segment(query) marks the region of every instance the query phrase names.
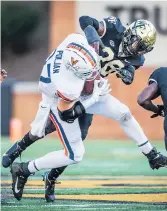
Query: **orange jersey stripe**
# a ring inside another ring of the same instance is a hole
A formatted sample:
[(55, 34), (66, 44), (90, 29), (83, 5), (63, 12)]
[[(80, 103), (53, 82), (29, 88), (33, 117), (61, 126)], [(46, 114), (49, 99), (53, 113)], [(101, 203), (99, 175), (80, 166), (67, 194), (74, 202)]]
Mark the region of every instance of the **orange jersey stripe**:
[(64, 100), (68, 102), (71, 102), (76, 101), (74, 100), (76, 99), (72, 100), (66, 97), (60, 92), (57, 90), (57, 92), (58, 96), (59, 96)]
[(48, 115), (50, 116), (50, 118), (52, 121), (58, 133), (60, 139), (64, 147), (65, 151), (65, 154), (68, 158), (68, 151), (65, 144), (62, 136), (58, 126), (55, 120), (54, 119), (53, 115), (52, 114)]

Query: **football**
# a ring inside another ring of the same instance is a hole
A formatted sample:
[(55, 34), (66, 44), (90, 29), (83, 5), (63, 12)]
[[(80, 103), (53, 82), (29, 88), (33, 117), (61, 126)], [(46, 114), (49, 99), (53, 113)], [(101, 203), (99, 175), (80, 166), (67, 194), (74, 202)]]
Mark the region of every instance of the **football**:
[(92, 94), (94, 87), (94, 81), (96, 80), (100, 80), (100, 75), (99, 73), (96, 77), (96, 78), (88, 80), (86, 80), (82, 91), (81, 94), (81, 96), (88, 96)]

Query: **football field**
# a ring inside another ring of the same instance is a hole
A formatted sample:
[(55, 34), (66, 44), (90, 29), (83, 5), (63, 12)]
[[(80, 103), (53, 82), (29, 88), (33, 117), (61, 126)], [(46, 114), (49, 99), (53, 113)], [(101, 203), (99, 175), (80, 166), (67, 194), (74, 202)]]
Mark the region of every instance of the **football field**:
[[(85, 144), (86, 151), (84, 159), (81, 163), (68, 167), (59, 179), (55, 192), (57, 200), (53, 203), (47, 203), (44, 199), (44, 184), (42, 180), (42, 172), (36, 174), (36, 176), (31, 176), (25, 187), (23, 198), (20, 202), (13, 197), (11, 187), (11, 177), (9, 169), (2, 168), (1, 186), (2, 196), (1, 206), (2, 211), (50, 211), (54, 210), (59, 211), (78, 211), (82, 210), (87, 211), (95, 210), (103, 211), (107, 210), (130, 211), (152, 211), (167, 210), (167, 169), (153, 170), (149, 167), (147, 160), (134, 143), (130, 141), (123, 141), (117, 140), (111, 141), (97, 140), (99, 141), (87, 140), (86, 139)], [(39, 157), (51, 151), (57, 150), (62, 148), (60, 141), (52, 138), (45, 138), (45, 139), (37, 142), (28, 149), (22, 154), (21, 161), (27, 161)], [(3, 153), (7, 150), (12, 143), (6, 138), (1, 139), (1, 148)], [(157, 147), (157, 149), (167, 155), (165, 151), (163, 141), (153, 142), (151, 143)], [(16, 160), (20, 162), (20, 158)]]

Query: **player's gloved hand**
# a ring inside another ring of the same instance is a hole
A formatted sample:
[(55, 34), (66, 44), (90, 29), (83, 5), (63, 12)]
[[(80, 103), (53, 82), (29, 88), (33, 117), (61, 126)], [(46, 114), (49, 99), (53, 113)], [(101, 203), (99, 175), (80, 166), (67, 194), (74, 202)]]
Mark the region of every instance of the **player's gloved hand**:
[(7, 76), (7, 72), (3, 69), (1, 69), (0, 82), (2, 82)]
[(94, 89), (93, 91), (92, 98), (94, 98), (95, 102), (98, 102), (100, 97), (101, 96), (105, 95), (109, 93), (111, 91), (110, 86), (108, 83), (108, 80), (102, 79), (104, 80), (95, 80), (94, 85)]
[(110, 85), (108, 84), (108, 80), (102, 79), (101, 77), (101, 80), (95, 80), (94, 83), (94, 87), (93, 92), (90, 98), (87, 99), (82, 101), (81, 102), (85, 109), (85, 110), (89, 107), (95, 103), (97, 103), (99, 100), (101, 95), (102, 96), (103, 96), (107, 94), (111, 91)]
[(105, 48), (101, 48), (99, 49), (100, 61), (103, 62), (107, 62), (113, 60), (114, 56), (114, 53), (112, 49), (108, 47), (103, 47)]
[[(102, 87), (103, 86), (102, 90), (101, 91), (100, 96), (103, 96), (110, 93), (111, 92), (111, 88), (109, 82), (108, 84), (108, 79), (101, 78), (99, 85), (99, 87)], [(104, 86), (103, 85), (104, 83)]]
[(122, 79), (123, 82), (127, 85), (129, 85), (133, 82), (135, 69), (133, 66), (128, 67), (127, 69), (125, 68), (123, 68), (118, 71), (117, 71), (116, 75), (117, 77)]
[(158, 109), (158, 113), (153, 114), (151, 117), (151, 118), (155, 118), (159, 116), (160, 116), (164, 117), (165, 115), (164, 109), (164, 105), (157, 105)]

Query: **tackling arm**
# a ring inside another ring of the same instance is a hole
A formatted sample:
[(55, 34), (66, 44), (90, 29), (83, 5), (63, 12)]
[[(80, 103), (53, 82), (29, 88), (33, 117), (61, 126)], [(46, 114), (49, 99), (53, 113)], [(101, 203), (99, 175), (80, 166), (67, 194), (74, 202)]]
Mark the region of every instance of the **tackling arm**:
[(101, 39), (99, 38), (104, 34), (105, 28), (103, 22), (99, 22), (94, 18), (92, 18), (88, 16), (81, 16), (79, 19), (81, 29), (84, 31), (86, 37), (89, 44), (95, 49), (96, 53), (100, 55), (103, 62), (112, 60), (114, 56), (114, 52), (109, 47), (105, 47)]
[(99, 53), (99, 50), (100, 46), (103, 46), (103, 44), (99, 36), (104, 30), (102, 25), (95, 19), (88, 16), (81, 16), (79, 19), (81, 29), (83, 30), (85, 34), (89, 44), (95, 49), (96, 53), (100, 54)]
[(87, 26), (92, 26), (97, 32), (99, 36), (102, 36), (104, 32), (105, 28), (104, 30), (104, 24), (102, 22), (98, 22), (98, 20), (94, 18), (92, 18), (88, 16), (81, 16), (79, 19), (80, 25), (83, 31), (84, 31)]

